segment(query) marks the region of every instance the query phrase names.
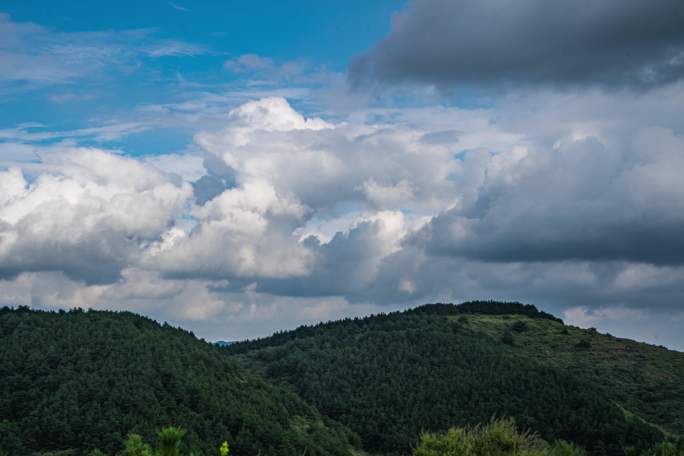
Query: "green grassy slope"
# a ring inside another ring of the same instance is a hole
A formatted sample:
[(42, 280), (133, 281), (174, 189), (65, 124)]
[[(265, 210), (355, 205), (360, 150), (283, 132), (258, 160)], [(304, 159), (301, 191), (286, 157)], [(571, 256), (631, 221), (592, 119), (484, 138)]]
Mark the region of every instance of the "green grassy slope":
[(184, 441), (187, 450), (194, 450), (196, 455), (214, 455), (223, 439), (229, 440), (234, 454), (244, 455), (349, 455), (351, 433), (343, 427), (321, 417), (318, 412), (290, 391), (274, 386), (239, 368), (213, 345), (196, 339), (192, 334), (130, 313), (79, 311), (52, 313), (2, 308), (0, 312), (0, 453), (16, 456), (71, 449), (61, 455), (82, 455), (97, 447), (111, 455), (120, 449), (121, 442), (127, 433), (134, 432), (153, 442), (155, 430), (167, 425), (179, 425), (187, 431)]
[[(485, 315), (473, 315), (469, 322), (473, 331), (498, 340), (517, 321), (524, 321), (529, 330), (513, 334), (514, 344), (510, 350), (522, 356), (543, 360), (546, 364), (558, 367), (576, 376), (602, 386), (605, 393), (626, 410), (672, 434), (684, 435), (684, 353), (599, 333), (594, 330), (586, 330), (547, 320), (537, 320), (522, 316), (506, 317)], [(457, 316), (449, 316), (454, 321)]]
[[(449, 427), (486, 422), (493, 416), (513, 416), (521, 427), (533, 430), (550, 440), (560, 438), (578, 443), (594, 454), (621, 455), (626, 447), (645, 448), (663, 437), (659, 429), (679, 433), (684, 400), (677, 378), (682, 378), (682, 354), (564, 326), (560, 321), (529, 306), (497, 303), (471, 303), (463, 306), (431, 305), (400, 313), (334, 322), (277, 334), (269, 338), (234, 344), (224, 350), (250, 368), (260, 371), (268, 378), (288, 384), (323, 413), (349, 426), (361, 436), (366, 450), (384, 454), (406, 454), (414, 444), (420, 432), (443, 430)], [(588, 340), (589, 348), (575, 347), (580, 340)]]

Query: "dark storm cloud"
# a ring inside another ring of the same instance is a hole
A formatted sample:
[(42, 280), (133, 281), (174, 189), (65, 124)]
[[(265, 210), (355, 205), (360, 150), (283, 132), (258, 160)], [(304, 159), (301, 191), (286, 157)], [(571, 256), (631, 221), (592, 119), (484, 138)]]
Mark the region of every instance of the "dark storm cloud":
[(438, 254), (454, 254), (485, 261), (518, 262), (579, 260), (599, 261), (604, 260), (625, 260), (643, 262), (660, 265), (684, 265), (684, 240), (681, 236), (684, 226), (681, 220), (650, 224), (641, 222), (635, 217), (628, 217), (620, 221), (598, 220), (594, 223), (580, 220), (566, 224), (567, 219), (560, 220), (565, 226), (556, 226), (552, 223), (544, 224), (542, 218), (534, 217), (526, 220), (522, 217), (512, 222), (513, 226), (507, 226), (505, 232), (501, 227), (489, 225), (489, 221), (476, 220), (477, 231), (482, 231), (463, 243), (458, 242), (453, 245), (441, 224), (449, 224), (453, 214), (447, 214), (436, 219), (433, 226), (438, 234), (431, 239), (430, 252)]
[(624, 86), (649, 87), (679, 79), (684, 73), (684, 2), (680, 0), (579, 0), (570, 2), (537, 0), (518, 1), (504, 0), (416, 0), (395, 17), (390, 35), (365, 54), (354, 59), (349, 69), (349, 80), (355, 86), (412, 82), (449, 86), (457, 84), (504, 83), (539, 83), (559, 85), (596, 84), (606, 86)]
[(681, 197), (684, 187), (679, 176), (684, 168), (684, 139), (665, 130), (651, 129), (620, 145), (606, 145), (593, 138), (569, 141), (548, 152), (540, 150), (530, 152), (510, 169), (491, 167), (483, 184), (462, 204), (434, 218), (418, 237), (423, 237), (427, 250), (434, 255), (460, 256), (477, 260), (499, 262), (538, 262), (575, 260), (596, 261), (628, 261), (662, 265), (684, 265), (684, 203)]
[[(35, 237), (17, 243), (7, 252), (7, 256), (0, 264), (0, 280), (12, 279), (25, 272), (54, 271), (61, 271), (68, 277), (90, 284), (100, 284), (113, 283), (119, 279), (121, 270), (125, 268), (134, 255), (137, 244), (131, 239), (106, 231), (108, 227), (102, 226), (97, 234), (80, 238), (77, 242), (69, 243), (57, 241), (51, 241), (45, 242)], [(29, 233), (28, 222), (18, 228)], [(0, 230), (4, 228), (0, 222)]]

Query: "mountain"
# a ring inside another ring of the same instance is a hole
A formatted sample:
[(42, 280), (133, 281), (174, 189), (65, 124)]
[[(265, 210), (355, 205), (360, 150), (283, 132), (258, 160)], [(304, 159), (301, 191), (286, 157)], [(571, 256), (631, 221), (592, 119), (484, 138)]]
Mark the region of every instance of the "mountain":
[(350, 455), (355, 436), (346, 429), (324, 417), (289, 390), (270, 384), (257, 376), (240, 368), (213, 345), (197, 339), (193, 334), (131, 313), (91, 311), (48, 312), (3, 308), (0, 312), (0, 454), (15, 456), (36, 454), (84, 455), (96, 447), (110, 454), (121, 450), (121, 442), (131, 431), (153, 442), (156, 430), (168, 425), (178, 425), (185, 429), (186, 450), (193, 450), (196, 455), (214, 455), (222, 441), (229, 440), (233, 454), (244, 455)]
[(444, 431), (450, 427), (486, 423), (493, 417), (513, 417), (521, 428), (532, 430), (547, 440), (562, 439), (579, 444), (595, 455), (623, 455), (626, 448), (644, 449), (667, 436), (684, 435), (684, 354), (565, 325), (561, 320), (530, 306), (516, 303), (472, 302), (460, 305), (432, 304), (405, 311), (307, 326), (261, 339), (236, 343), (222, 349), (247, 368), (262, 373), (266, 378), (291, 387), (323, 414), (346, 425), (361, 436), (364, 449), (375, 454), (408, 454), (422, 431)]

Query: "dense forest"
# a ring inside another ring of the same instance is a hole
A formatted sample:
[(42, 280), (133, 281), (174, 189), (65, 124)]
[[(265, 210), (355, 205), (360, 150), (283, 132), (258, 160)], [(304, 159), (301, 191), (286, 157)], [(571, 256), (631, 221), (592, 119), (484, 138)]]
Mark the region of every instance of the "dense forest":
[(154, 440), (157, 430), (172, 423), (186, 430), (183, 450), (213, 456), (221, 442), (229, 440), (236, 455), (276, 455), (289, 456), (307, 451), (307, 455), (348, 455), (355, 438), (349, 431), (325, 418), (289, 390), (275, 386), (240, 368), (213, 345), (199, 340), (190, 333), (134, 314), (79, 310), (55, 313), (3, 308), (0, 312), (0, 454), (15, 456), (53, 452), (62, 455), (84, 455), (97, 448), (109, 454), (119, 451), (127, 434), (135, 433), (150, 441)]
[(563, 325), (560, 320), (528, 304), (475, 302), (459, 306), (447, 304), (426, 305), (409, 311), (304, 327), (263, 339), (233, 344), (223, 349), (249, 368), (262, 372), (269, 379), (289, 385), (324, 414), (347, 425), (361, 436), (365, 450), (385, 454), (406, 454), (419, 433), (487, 422), (491, 417), (513, 417), (522, 428), (536, 431), (546, 440), (562, 439), (577, 443), (595, 455), (622, 455), (627, 447), (641, 452), (667, 435), (683, 432), (684, 396), (680, 379), (684, 377), (684, 354), (622, 340)]
[(405, 311), (306, 326), (258, 340), (216, 345), (197, 339), (192, 333), (130, 313), (74, 310), (54, 312), (0, 308), (0, 456), (149, 456), (166, 453), (163, 446), (176, 448), (170, 454), (187, 456), (218, 455), (220, 447), (236, 456), (329, 455), (508, 456), (619, 455), (684, 456), (684, 390), (684, 354), (565, 325), (562, 321), (527, 304), (472, 301), (461, 305), (432, 304)]

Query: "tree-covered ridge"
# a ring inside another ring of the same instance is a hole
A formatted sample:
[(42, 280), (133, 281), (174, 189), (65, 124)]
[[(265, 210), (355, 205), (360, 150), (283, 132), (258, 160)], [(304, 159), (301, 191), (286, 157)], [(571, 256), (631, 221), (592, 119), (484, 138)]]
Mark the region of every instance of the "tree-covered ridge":
[(197, 455), (214, 455), (221, 441), (228, 440), (237, 455), (290, 455), (304, 452), (308, 455), (349, 455), (354, 437), (349, 431), (325, 418), (290, 391), (270, 384), (253, 374), (239, 368), (213, 345), (196, 339), (191, 333), (130, 313), (92, 311), (48, 312), (3, 308), (0, 312), (0, 453), (15, 456), (63, 451), (62, 455), (83, 455), (96, 447), (111, 455), (118, 451), (125, 436), (133, 432), (152, 442), (157, 429), (173, 424), (186, 429), (183, 452), (193, 451)]
[(327, 322), (323, 322), (312, 325), (303, 325), (293, 330), (276, 332), (271, 336), (252, 340), (238, 341), (222, 346), (228, 349), (229, 353), (236, 354), (255, 349), (281, 345), (299, 338), (305, 338), (325, 334), (333, 328), (343, 328), (351, 325), (355, 327), (364, 326), (371, 327), (377, 324), (392, 320), (401, 315), (420, 314), (449, 316), (447, 315), (470, 314), (497, 315), (506, 314), (511, 315), (515, 314), (528, 316), (532, 318), (548, 319), (563, 323), (561, 320), (550, 314), (539, 310), (533, 305), (514, 302), (484, 301), (469, 301), (461, 304), (443, 303), (426, 304), (408, 310), (377, 314), (362, 318), (348, 318)]
[[(445, 430), (452, 426), (473, 425), (489, 421), (493, 416), (512, 416), (523, 429), (532, 429), (548, 440), (563, 439), (579, 444), (593, 454), (622, 455), (626, 448), (646, 449), (664, 437), (661, 430), (645, 422), (633, 407), (626, 410), (617, 397), (631, 392), (610, 393), (600, 379), (582, 372), (591, 368), (588, 364), (579, 369), (571, 369), (542, 350), (523, 349), (522, 335), (528, 338), (527, 323), (552, 328), (561, 338), (568, 329), (558, 319), (526, 314), (534, 310), (518, 304), (495, 306), (488, 312), (485, 304), (477, 303), (477, 314), (464, 314), (450, 305), (427, 306), (416, 310), (304, 327), (266, 339), (235, 344), (225, 350), (272, 379), (292, 384), (303, 398), (316, 406), (322, 413), (347, 425), (360, 435), (367, 451), (388, 454), (405, 454), (415, 443), (419, 432)], [(572, 336), (566, 339), (567, 350), (585, 353)], [(495, 330), (486, 331), (486, 318), (502, 322)], [(670, 398), (674, 406), (684, 406), (684, 396)], [(515, 307), (513, 314), (502, 314), (500, 308)], [(473, 323), (480, 318), (483, 325)]]
[(436, 315), (452, 315), (467, 314), (490, 315), (519, 315), (537, 319), (544, 319), (563, 323), (562, 320), (549, 313), (540, 310), (534, 305), (517, 302), (503, 302), (502, 301), (470, 301), (459, 304), (447, 303), (438, 303), (422, 305), (405, 311), (406, 314), (421, 313)]

